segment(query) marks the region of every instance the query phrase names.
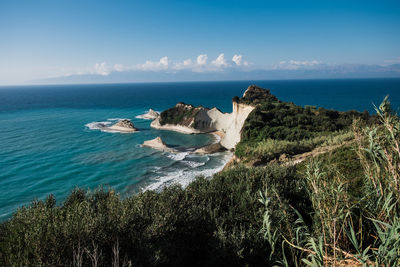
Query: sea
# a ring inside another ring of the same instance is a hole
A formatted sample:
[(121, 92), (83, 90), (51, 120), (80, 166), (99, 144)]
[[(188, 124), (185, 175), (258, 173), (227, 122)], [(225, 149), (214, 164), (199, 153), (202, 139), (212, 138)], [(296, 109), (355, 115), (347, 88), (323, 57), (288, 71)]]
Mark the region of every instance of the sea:
[[(123, 197), (147, 190), (161, 190), (166, 186), (177, 184), (186, 186), (198, 176), (209, 177), (221, 170), (232, 155), (231, 151), (208, 155), (197, 155), (190, 153), (196, 148), (214, 142), (216, 137), (209, 134), (189, 135), (168, 131), (151, 129), (149, 120), (140, 119), (140, 115), (145, 113), (151, 108), (159, 112), (174, 106), (178, 101), (208, 107), (216, 107), (225, 112), (232, 112), (232, 97), (241, 96), (249, 85), (254, 84), (271, 90), (279, 99), (301, 105), (309, 105), (344, 111), (349, 110), (368, 111), (374, 114), (374, 104), (378, 106), (385, 96), (389, 95), (394, 110), (398, 111), (400, 104), (400, 79), (345, 79), (337, 80), (238, 81), (216, 82), (146, 83), (124, 84), (6, 86), (0, 88), (0, 221), (6, 220), (20, 207), (36, 199), (44, 199), (52, 193), (60, 204), (76, 186), (86, 190), (94, 190), (101, 186), (115, 190)], [(131, 120), (139, 131), (134, 133), (107, 132), (104, 127), (125, 118)], [(139, 146), (146, 140), (153, 139), (160, 136), (166, 144), (177, 149), (179, 153), (169, 153)]]

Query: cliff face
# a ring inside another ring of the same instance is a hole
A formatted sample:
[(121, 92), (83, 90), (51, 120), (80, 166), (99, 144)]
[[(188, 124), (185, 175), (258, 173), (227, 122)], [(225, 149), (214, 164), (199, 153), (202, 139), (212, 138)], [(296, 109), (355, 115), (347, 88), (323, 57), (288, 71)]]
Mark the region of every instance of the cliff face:
[(221, 140), (221, 145), (228, 149), (235, 148), (236, 144), (240, 141), (241, 135), (241, 130), (244, 123), (248, 116), (255, 107), (245, 104), (241, 104), (233, 101), (233, 112), (230, 114), (231, 118), (230, 118), (228, 127), (226, 128), (224, 137)]
[(176, 106), (161, 113), (160, 116), (151, 123), (152, 128), (171, 130), (189, 134), (204, 133), (215, 131), (221, 131), (224, 135), (221, 139), (221, 145), (228, 149), (235, 148), (236, 144), (240, 141), (242, 128), (244, 123), (248, 116), (259, 102), (267, 100), (278, 101), (275, 96), (271, 95), (269, 91), (256, 86), (249, 86), (241, 99), (237, 97), (232, 101), (232, 113), (224, 113), (216, 108), (208, 109), (201, 106), (197, 107), (179, 102)]
[[(221, 145), (228, 149), (234, 148), (236, 144), (240, 141), (240, 132), (247, 117), (254, 108), (254, 106), (235, 102), (232, 103), (233, 109), (232, 113), (224, 113), (216, 108), (209, 109), (202, 107), (198, 107), (196, 108), (190, 105), (183, 106), (182, 104), (177, 104), (176, 108), (180, 109), (184, 108), (189, 115), (183, 116), (181, 111), (175, 110), (175, 115), (181, 117), (181, 120), (177, 122), (169, 123), (162, 121), (162, 117), (155, 119), (151, 124), (152, 127), (158, 129), (171, 130), (183, 133), (190, 134), (204, 133), (216, 131), (220, 131), (225, 134), (221, 139)], [(173, 111), (169, 111), (170, 114)]]

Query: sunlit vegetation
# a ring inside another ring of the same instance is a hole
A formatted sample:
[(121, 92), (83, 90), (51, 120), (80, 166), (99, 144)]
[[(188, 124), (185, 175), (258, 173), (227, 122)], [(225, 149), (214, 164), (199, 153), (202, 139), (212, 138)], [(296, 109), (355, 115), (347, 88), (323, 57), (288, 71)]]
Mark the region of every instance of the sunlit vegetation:
[[(64, 202), (58, 204), (52, 195), (43, 201), (33, 201), (31, 205), (18, 209), (9, 220), (0, 224), (0, 266), (274, 266), (400, 266), (400, 119), (390, 108), (390, 102), (386, 98), (377, 110), (376, 117), (356, 112), (339, 112), (309, 107), (304, 108), (277, 101), (259, 103), (249, 119), (243, 132), (243, 141), (238, 145), (236, 153), (247, 166), (248, 161), (258, 160), (263, 163), (261, 167), (249, 167), (240, 164), (217, 174), (209, 179), (199, 178), (184, 189), (178, 186), (171, 186), (159, 192), (147, 191), (123, 199), (112, 190), (104, 189), (86, 192), (76, 188)], [(290, 163), (290, 158), (314, 148), (334, 147), (325, 153), (312, 155), (296, 165)], [(283, 154), (288, 155), (289, 161), (281, 164), (276, 161)]]
[(195, 116), (196, 116), (200, 109), (190, 105), (187, 105), (183, 103), (180, 103), (175, 106), (162, 112), (160, 115), (160, 123), (161, 125), (170, 124), (178, 124), (186, 126), (189, 126)]
[(322, 145), (332, 145), (347, 141), (352, 138), (351, 124), (355, 118), (369, 124), (373, 123), (377, 119), (373, 116), (370, 116), (367, 111), (363, 113), (355, 111), (342, 112), (309, 106), (303, 107), (290, 103), (278, 101), (274, 96), (261, 98), (265, 101), (258, 101), (255, 109), (251, 112), (244, 125), (242, 131), (242, 141), (237, 145), (236, 154), (239, 158), (246, 160), (256, 160), (266, 162), (276, 159), (282, 154), (286, 154), (290, 156), (310, 151), (315, 148)]

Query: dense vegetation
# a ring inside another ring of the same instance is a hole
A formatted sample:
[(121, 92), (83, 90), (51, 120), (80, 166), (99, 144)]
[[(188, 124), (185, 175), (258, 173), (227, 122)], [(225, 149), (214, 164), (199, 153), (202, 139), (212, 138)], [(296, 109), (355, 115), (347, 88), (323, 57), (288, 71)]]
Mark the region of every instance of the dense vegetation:
[[(334, 139), (342, 141), (351, 138), (350, 127), (354, 119), (360, 119), (371, 124), (374, 120), (374, 117), (369, 116), (368, 112), (361, 113), (354, 111), (342, 112), (309, 106), (303, 107), (290, 103), (279, 101), (267, 91), (261, 98), (257, 98), (261, 94), (258, 89), (254, 91), (249, 91), (249, 96), (244, 97), (242, 101), (256, 104), (256, 108), (250, 113), (242, 129), (242, 137), (241, 141), (236, 148), (236, 155), (240, 158), (250, 160), (258, 159), (258, 161), (267, 162), (276, 158), (280, 155), (284, 153), (290, 156), (309, 151), (318, 146), (326, 144), (333, 143)], [(259, 154), (258, 151), (264, 151)]]
[[(46, 201), (34, 201), (30, 206), (19, 209), (12, 219), (2, 225), (0, 232), (1, 266), (8, 266), (12, 264), (21, 265), (69, 266), (81, 262), (85, 265), (90, 265), (95, 254), (100, 266), (111, 266), (118, 257), (121, 266), (123, 262), (136, 266), (173, 265), (171, 266), (194, 265), (202, 266), (217, 265), (242, 266), (246, 264), (253, 265), (264, 265), (268, 246), (261, 234), (263, 207), (258, 200), (260, 189), (267, 186), (278, 193), (286, 208), (290, 220), (294, 220), (294, 212), (287, 207), (291, 205), (302, 211), (308, 207), (305, 190), (301, 185), (294, 168), (285, 168), (274, 164), (264, 169), (250, 169), (238, 167), (219, 174), (210, 180), (199, 179), (191, 184), (184, 190), (178, 186), (168, 188), (159, 193), (153, 192), (145, 192), (122, 200), (119, 196), (112, 191), (100, 190), (86, 193), (80, 190), (75, 190), (64, 203), (58, 206), (51, 195)], [(285, 214), (278, 205), (274, 214), (276, 221)]]
[(160, 123), (161, 125), (170, 124), (178, 124), (186, 126), (189, 126), (192, 121), (192, 119), (196, 116), (200, 109), (193, 106), (182, 103), (178, 103), (177, 105), (173, 107), (162, 112), (161, 111), (160, 118)]
[[(268, 162), (262, 167), (247, 167), (239, 165), (215, 175), (212, 179), (199, 178), (184, 189), (174, 185), (159, 192), (148, 191), (123, 199), (113, 191), (101, 189), (91, 192), (85, 192), (79, 189), (74, 190), (65, 202), (57, 204), (51, 195), (44, 201), (35, 201), (29, 206), (20, 208), (10, 219), (0, 225), (0, 266), (273, 266), (400, 266), (400, 118), (391, 111), (389, 102), (386, 98), (377, 111), (377, 116), (372, 119), (359, 113), (343, 113), (311, 108), (300, 108), (290, 104), (275, 102), (280, 108), (289, 107), (282, 115), (287, 113), (290, 119), (280, 118), (277, 123), (282, 123), (284, 134), (279, 135), (272, 118), (257, 126), (261, 120), (249, 120), (244, 135), (249, 134), (237, 151), (251, 158), (258, 157), (268, 161), (282, 153), (298, 153), (316, 146), (335, 145), (329, 152), (310, 157), (296, 165)], [(311, 123), (290, 124), (297, 116), (294, 110), (299, 114), (313, 119)], [(259, 133), (251, 131), (250, 123), (258, 127)], [(268, 114), (267, 109), (259, 113)]]
[(240, 103), (252, 105), (256, 105), (260, 103), (271, 102), (280, 102), (275, 96), (271, 94), (269, 89), (264, 89), (259, 87), (255, 85), (250, 85), (245, 92), (242, 98), (237, 97), (237, 96), (233, 98), (233, 101)]
[[(282, 256), (275, 261), (279, 265), (288, 266), (293, 264), (315, 266), (400, 266), (400, 186), (399, 182), (400, 172), (400, 120), (398, 116), (392, 113), (389, 102), (386, 98), (377, 111), (379, 120), (378, 124), (368, 127), (363, 126), (358, 120), (353, 125), (355, 141), (352, 147), (342, 147), (333, 153), (309, 160), (303, 167), (303, 181), (313, 210), (311, 223), (305, 220), (301, 212), (297, 213), (298, 217), (296, 223), (292, 226), (291, 231), (281, 231), (269, 215), (275, 212), (270, 204), (269, 196), (275, 192), (266, 191), (261, 200), (265, 204), (264, 227), (265, 237), (272, 250), (281, 248)], [(277, 256), (276, 252), (271, 257)]]

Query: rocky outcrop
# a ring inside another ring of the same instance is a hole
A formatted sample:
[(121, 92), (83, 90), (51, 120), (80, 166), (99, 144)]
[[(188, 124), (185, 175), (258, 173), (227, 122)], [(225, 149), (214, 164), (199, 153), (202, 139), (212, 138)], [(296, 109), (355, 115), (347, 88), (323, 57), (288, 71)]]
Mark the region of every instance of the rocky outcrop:
[(200, 154), (211, 154), (219, 152), (226, 150), (225, 149), (221, 144), (219, 141), (218, 143), (214, 143), (197, 149), (193, 152), (195, 153)]
[(263, 89), (253, 85), (247, 88), (242, 98), (235, 97), (232, 102), (232, 113), (224, 113), (215, 107), (211, 109), (200, 106), (198, 107), (180, 102), (174, 107), (163, 112), (151, 123), (151, 127), (158, 129), (170, 130), (188, 134), (208, 133), (215, 131), (219, 131), (224, 133), (220, 143), (225, 149), (233, 149), (240, 140), (242, 127), (249, 114), (252, 112), (257, 104), (267, 101), (279, 101), (276, 97), (271, 94), (269, 90)]
[(154, 149), (161, 150), (167, 152), (175, 152), (175, 150), (173, 149), (168, 147), (163, 141), (160, 137), (156, 137), (155, 139), (144, 141), (143, 145), (141, 146), (150, 147)]
[(145, 114), (137, 116), (137, 118), (152, 120), (154, 120), (158, 118), (160, 114), (152, 109), (148, 109), (150, 110)]
[(254, 106), (233, 102), (233, 113), (224, 113), (216, 108), (209, 109), (202, 107), (195, 108), (190, 105), (182, 106), (184, 105), (178, 103), (176, 107), (184, 108), (189, 111), (188, 113), (193, 115), (182, 119), (181, 123), (174, 123), (176, 124), (168, 123), (162, 124), (162, 115), (151, 123), (151, 127), (158, 129), (169, 130), (175, 131), (187, 134), (192, 134), (207, 133), (215, 131), (220, 131), (224, 133), (224, 135), (221, 139), (221, 145), (227, 149), (233, 149), (240, 140), (240, 133), (245, 120), (250, 113), (254, 108)]
[(236, 144), (240, 142), (241, 136), (241, 131), (244, 123), (248, 116), (252, 111), (255, 107), (250, 105), (237, 103), (238, 102), (233, 102), (233, 111), (230, 115), (230, 119), (226, 129), (224, 129), (225, 134), (221, 141), (221, 145), (228, 149), (235, 148)]
[(121, 119), (123, 120), (120, 120), (115, 124), (109, 127), (106, 127), (110, 130), (113, 130), (121, 132), (133, 132), (138, 131), (134, 126), (132, 122), (130, 120), (126, 119)]

